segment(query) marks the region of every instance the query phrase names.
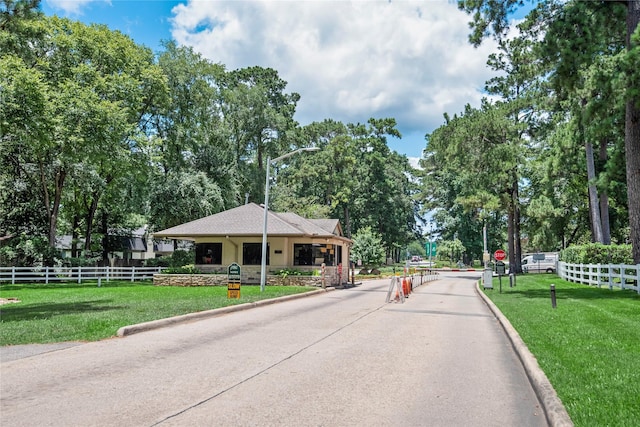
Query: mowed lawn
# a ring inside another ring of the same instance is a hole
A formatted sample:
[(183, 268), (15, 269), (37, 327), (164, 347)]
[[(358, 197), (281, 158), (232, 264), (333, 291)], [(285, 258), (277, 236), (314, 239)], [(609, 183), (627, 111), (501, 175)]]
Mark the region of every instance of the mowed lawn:
[(259, 286), (241, 286), (241, 299), (227, 299), (227, 288), (223, 286), (207, 287), (156, 287), (150, 282), (103, 281), (98, 288), (97, 283), (69, 284), (0, 284), (0, 299), (18, 301), (0, 305), (0, 345), (6, 345), (71, 341), (94, 341), (114, 336), (120, 327), (163, 318), (271, 298), (310, 291), (318, 288), (308, 287), (267, 286), (262, 293)]
[[(498, 279), (494, 279), (494, 289), (485, 291), (518, 332), (555, 388), (576, 426), (640, 426), (640, 297), (636, 291), (591, 287), (564, 281), (552, 274), (531, 274), (517, 277), (516, 287), (510, 288), (508, 278), (502, 280), (502, 293), (499, 292)], [(556, 289), (557, 308), (552, 308), (550, 287), (553, 283)]]

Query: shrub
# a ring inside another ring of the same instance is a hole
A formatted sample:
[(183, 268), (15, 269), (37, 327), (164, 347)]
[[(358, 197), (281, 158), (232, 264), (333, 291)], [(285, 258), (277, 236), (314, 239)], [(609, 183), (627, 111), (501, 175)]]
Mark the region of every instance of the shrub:
[(62, 258), (62, 265), (66, 267), (95, 267), (102, 258), (100, 257), (77, 258), (73, 258)]
[(195, 260), (195, 254), (193, 251), (179, 250), (175, 250), (171, 256), (170, 267), (180, 267), (188, 265), (193, 264)]
[(201, 274), (200, 270), (196, 268), (194, 264), (188, 264), (190, 265), (186, 265), (179, 267), (170, 267), (166, 269), (163, 270), (162, 273), (167, 274)]
[(152, 258), (145, 260), (145, 266), (150, 267), (168, 267), (170, 266), (171, 258), (169, 257), (161, 257), (159, 258)]
[(630, 245), (604, 245), (600, 243), (591, 243), (589, 244), (571, 246), (560, 252), (560, 260), (564, 262), (579, 264), (633, 264), (632, 250)]
[(156, 258), (149, 259), (145, 261), (145, 266), (152, 267), (180, 267), (189, 265), (193, 264), (195, 259), (195, 255), (193, 251), (177, 250), (170, 255), (172, 256)]
[(289, 276), (310, 276), (314, 275), (314, 271), (303, 271), (292, 269), (281, 269), (276, 272), (276, 275), (278, 275), (283, 278), (285, 278)]

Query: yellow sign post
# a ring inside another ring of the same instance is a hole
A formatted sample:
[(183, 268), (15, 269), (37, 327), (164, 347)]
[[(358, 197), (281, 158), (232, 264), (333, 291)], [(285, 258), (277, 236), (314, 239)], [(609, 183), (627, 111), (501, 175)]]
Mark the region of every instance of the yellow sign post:
[(228, 298), (232, 298), (239, 299), (241, 298), (241, 284), (239, 283), (228, 283)]

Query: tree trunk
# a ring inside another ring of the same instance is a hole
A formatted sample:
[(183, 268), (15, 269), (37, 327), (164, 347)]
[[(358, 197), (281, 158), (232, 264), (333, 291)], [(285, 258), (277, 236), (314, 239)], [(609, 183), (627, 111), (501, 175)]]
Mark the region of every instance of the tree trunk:
[(108, 263), (108, 251), (109, 247), (108, 242), (109, 237), (108, 232), (108, 218), (106, 213), (102, 213), (101, 230), (103, 235), (102, 242), (102, 259)]
[(590, 218), (592, 227), (592, 233), (593, 241), (599, 243), (603, 243), (602, 223), (600, 213), (600, 203), (599, 203), (597, 190), (595, 182), (595, 168), (592, 143), (585, 140), (585, 146), (587, 170), (588, 189)]
[(519, 192), (517, 173), (514, 177), (513, 190), (514, 216), (514, 245), (515, 249), (514, 258), (515, 262), (512, 268), (510, 266), (510, 270), (518, 274), (522, 273), (522, 268), (521, 264), (522, 256), (521, 237), (520, 226), (520, 221)]
[[(609, 211), (609, 202), (608, 193), (606, 189), (602, 189), (600, 196), (600, 213), (602, 224), (603, 242), (606, 246), (611, 244), (610, 218)], [(599, 159), (602, 165), (606, 164), (607, 158), (607, 145), (606, 140), (602, 140), (600, 144)]]
[(71, 252), (71, 257), (73, 258), (77, 258), (78, 256), (78, 236), (79, 218), (77, 214), (74, 214), (72, 222), (72, 229)]
[[(628, 206), (630, 233), (630, 239), (632, 246), (633, 262), (640, 265), (640, 96), (636, 94), (628, 97), (626, 104), (625, 123), (625, 150)], [(640, 22), (640, 1), (627, 1), (627, 51), (632, 49), (631, 37)], [(633, 87), (628, 87), (628, 94), (637, 89)], [(627, 73), (638, 72), (628, 68)]]
[(86, 222), (85, 237), (85, 244), (84, 248), (86, 254), (90, 253), (91, 251), (92, 238), (91, 238), (93, 227), (93, 223), (95, 218), (95, 214), (97, 210), (99, 198), (99, 192), (94, 192), (92, 196), (91, 202), (88, 210)]
[[(49, 222), (48, 235), (48, 243), (52, 250), (55, 249), (57, 233), (57, 223), (59, 214), (59, 210), (66, 176), (66, 172), (62, 168), (56, 171), (54, 177), (54, 193), (52, 201), (47, 184), (43, 165), (40, 163), (40, 177), (44, 198), (45, 207), (46, 209)], [(53, 259), (44, 259), (45, 265), (49, 266), (53, 264)]]
[(509, 195), (508, 211), (507, 226), (507, 250), (509, 259), (510, 271), (511, 273), (511, 266), (515, 266), (515, 249), (514, 216), (514, 207), (513, 187)]
[(344, 219), (345, 223), (345, 234), (347, 238), (351, 239), (351, 226), (349, 213), (349, 209), (346, 203), (343, 208)]

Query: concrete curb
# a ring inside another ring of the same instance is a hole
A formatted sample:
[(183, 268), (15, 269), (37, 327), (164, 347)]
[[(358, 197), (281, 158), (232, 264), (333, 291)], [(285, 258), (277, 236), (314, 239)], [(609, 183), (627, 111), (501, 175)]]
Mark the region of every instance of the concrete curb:
[(548, 422), (552, 427), (569, 427), (574, 425), (556, 392), (546, 376), (539, 366), (535, 357), (529, 350), (524, 342), (508, 320), (488, 297), (480, 290), (480, 280), (476, 284), (476, 291), (487, 305), (496, 317), (505, 331), (517, 354), (534, 389), (536, 394), (541, 402)]
[(254, 302), (235, 305), (177, 316), (121, 327), (117, 332), (117, 337), (123, 337), (134, 334), (177, 324), (192, 321), (204, 319), (230, 313), (292, 300), (308, 297), (335, 290), (332, 286), (324, 289), (320, 289), (312, 291), (275, 298), (267, 299)]

